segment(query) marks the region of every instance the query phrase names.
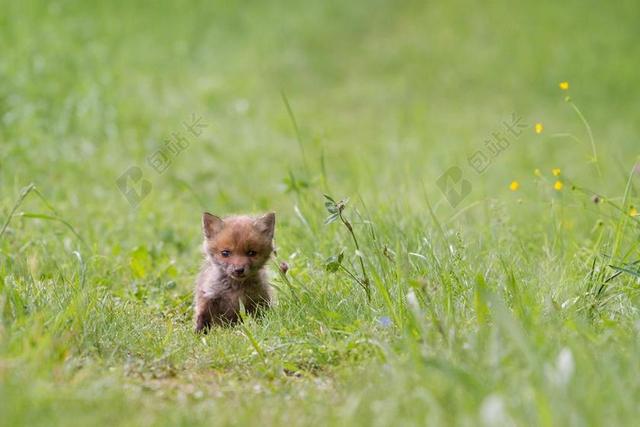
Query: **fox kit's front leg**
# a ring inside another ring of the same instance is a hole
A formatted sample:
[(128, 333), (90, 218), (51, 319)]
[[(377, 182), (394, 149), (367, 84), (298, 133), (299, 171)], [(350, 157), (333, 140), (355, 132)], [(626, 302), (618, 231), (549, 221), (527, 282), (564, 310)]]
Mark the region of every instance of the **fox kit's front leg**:
[(210, 319), (207, 313), (207, 308), (205, 303), (201, 301), (198, 301), (197, 296), (194, 305), (194, 317), (195, 331), (199, 332), (206, 328), (210, 327)]
[(195, 328), (196, 332), (200, 332), (209, 328), (214, 324), (214, 319), (218, 318), (217, 313), (217, 308), (214, 303), (214, 300), (206, 298), (202, 296), (196, 296), (194, 319), (195, 323)]
[(239, 316), (237, 311), (234, 307), (234, 301), (228, 300), (221, 296), (208, 299), (204, 297), (196, 300), (194, 320), (196, 332), (205, 331), (214, 325), (224, 325), (237, 323)]
[(240, 302), (244, 305), (249, 314), (258, 314), (270, 305), (270, 289), (263, 267), (273, 251), (273, 240), (275, 221), (275, 215), (271, 213), (256, 218), (245, 216), (230, 217), (223, 220), (206, 212), (203, 216), (204, 246), (205, 262), (197, 280), (194, 310), (195, 331), (205, 330), (214, 325), (234, 324), (240, 320)]

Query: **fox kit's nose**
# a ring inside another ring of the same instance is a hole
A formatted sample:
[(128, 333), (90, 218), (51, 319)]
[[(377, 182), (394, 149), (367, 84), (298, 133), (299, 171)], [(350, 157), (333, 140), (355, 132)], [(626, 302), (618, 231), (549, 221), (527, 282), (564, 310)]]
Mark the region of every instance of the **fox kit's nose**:
[(235, 274), (240, 275), (244, 273), (245, 269), (245, 268), (241, 266), (242, 267), (236, 267), (234, 268), (234, 272)]

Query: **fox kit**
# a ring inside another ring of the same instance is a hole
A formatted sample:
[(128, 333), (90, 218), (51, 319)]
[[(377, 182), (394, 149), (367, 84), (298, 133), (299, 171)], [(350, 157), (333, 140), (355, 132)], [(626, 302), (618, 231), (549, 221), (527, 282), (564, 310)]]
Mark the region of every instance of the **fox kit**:
[(273, 241), (275, 221), (275, 213), (270, 213), (257, 217), (235, 216), (222, 219), (209, 213), (204, 213), (202, 219), (204, 238), (203, 248), (205, 260), (197, 279), (195, 294), (195, 309), (194, 318), (196, 331), (200, 331), (214, 325), (234, 324), (240, 320), (240, 301), (248, 313), (255, 314), (268, 307), (270, 303), (270, 287), (263, 267), (268, 260), (273, 250)]

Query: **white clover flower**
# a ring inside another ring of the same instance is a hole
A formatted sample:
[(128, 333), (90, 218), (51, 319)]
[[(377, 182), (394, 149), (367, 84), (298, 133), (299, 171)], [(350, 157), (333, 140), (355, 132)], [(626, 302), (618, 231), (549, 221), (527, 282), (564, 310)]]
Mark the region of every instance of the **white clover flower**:
[(554, 364), (545, 366), (545, 372), (549, 381), (559, 387), (565, 387), (570, 382), (575, 370), (575, 364), (573, 355), (570, 349), (565, 346), (559, 353)]
[(483, 424), (487, 426), (509, 426), (514, 424), (507, 412), (502, 397), (496, 394), (489, 394), (483, 401), (480, 408), (480, 418)]
[(413, 289), (411, 289), (407, 292), (406, 297), (407, 303), (411, 310), (415, 312), (419, 311), (420, 307), (418, 299)]

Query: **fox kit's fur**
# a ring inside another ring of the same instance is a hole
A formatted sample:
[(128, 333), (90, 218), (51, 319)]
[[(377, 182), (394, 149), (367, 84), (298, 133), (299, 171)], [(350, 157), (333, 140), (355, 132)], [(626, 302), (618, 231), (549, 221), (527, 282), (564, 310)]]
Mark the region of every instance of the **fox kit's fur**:
[(205, 257), (205, 262), (197, 278), (195, 294), (195, 311), (194, 318), (196, 331), (200, 331), (214, 325), (234, 324), (240, 320), (240, 301), (248, 313), (255, 314), (268, 307), (270, 303), (270, 288), (263, 268), (272, 253), (275, 221), (275, 213), (269, 213), (259, 217), (237, 216), (222, 219), (209, 213), (204, 213), (202, 219), (204, 238), (203, 248)]

